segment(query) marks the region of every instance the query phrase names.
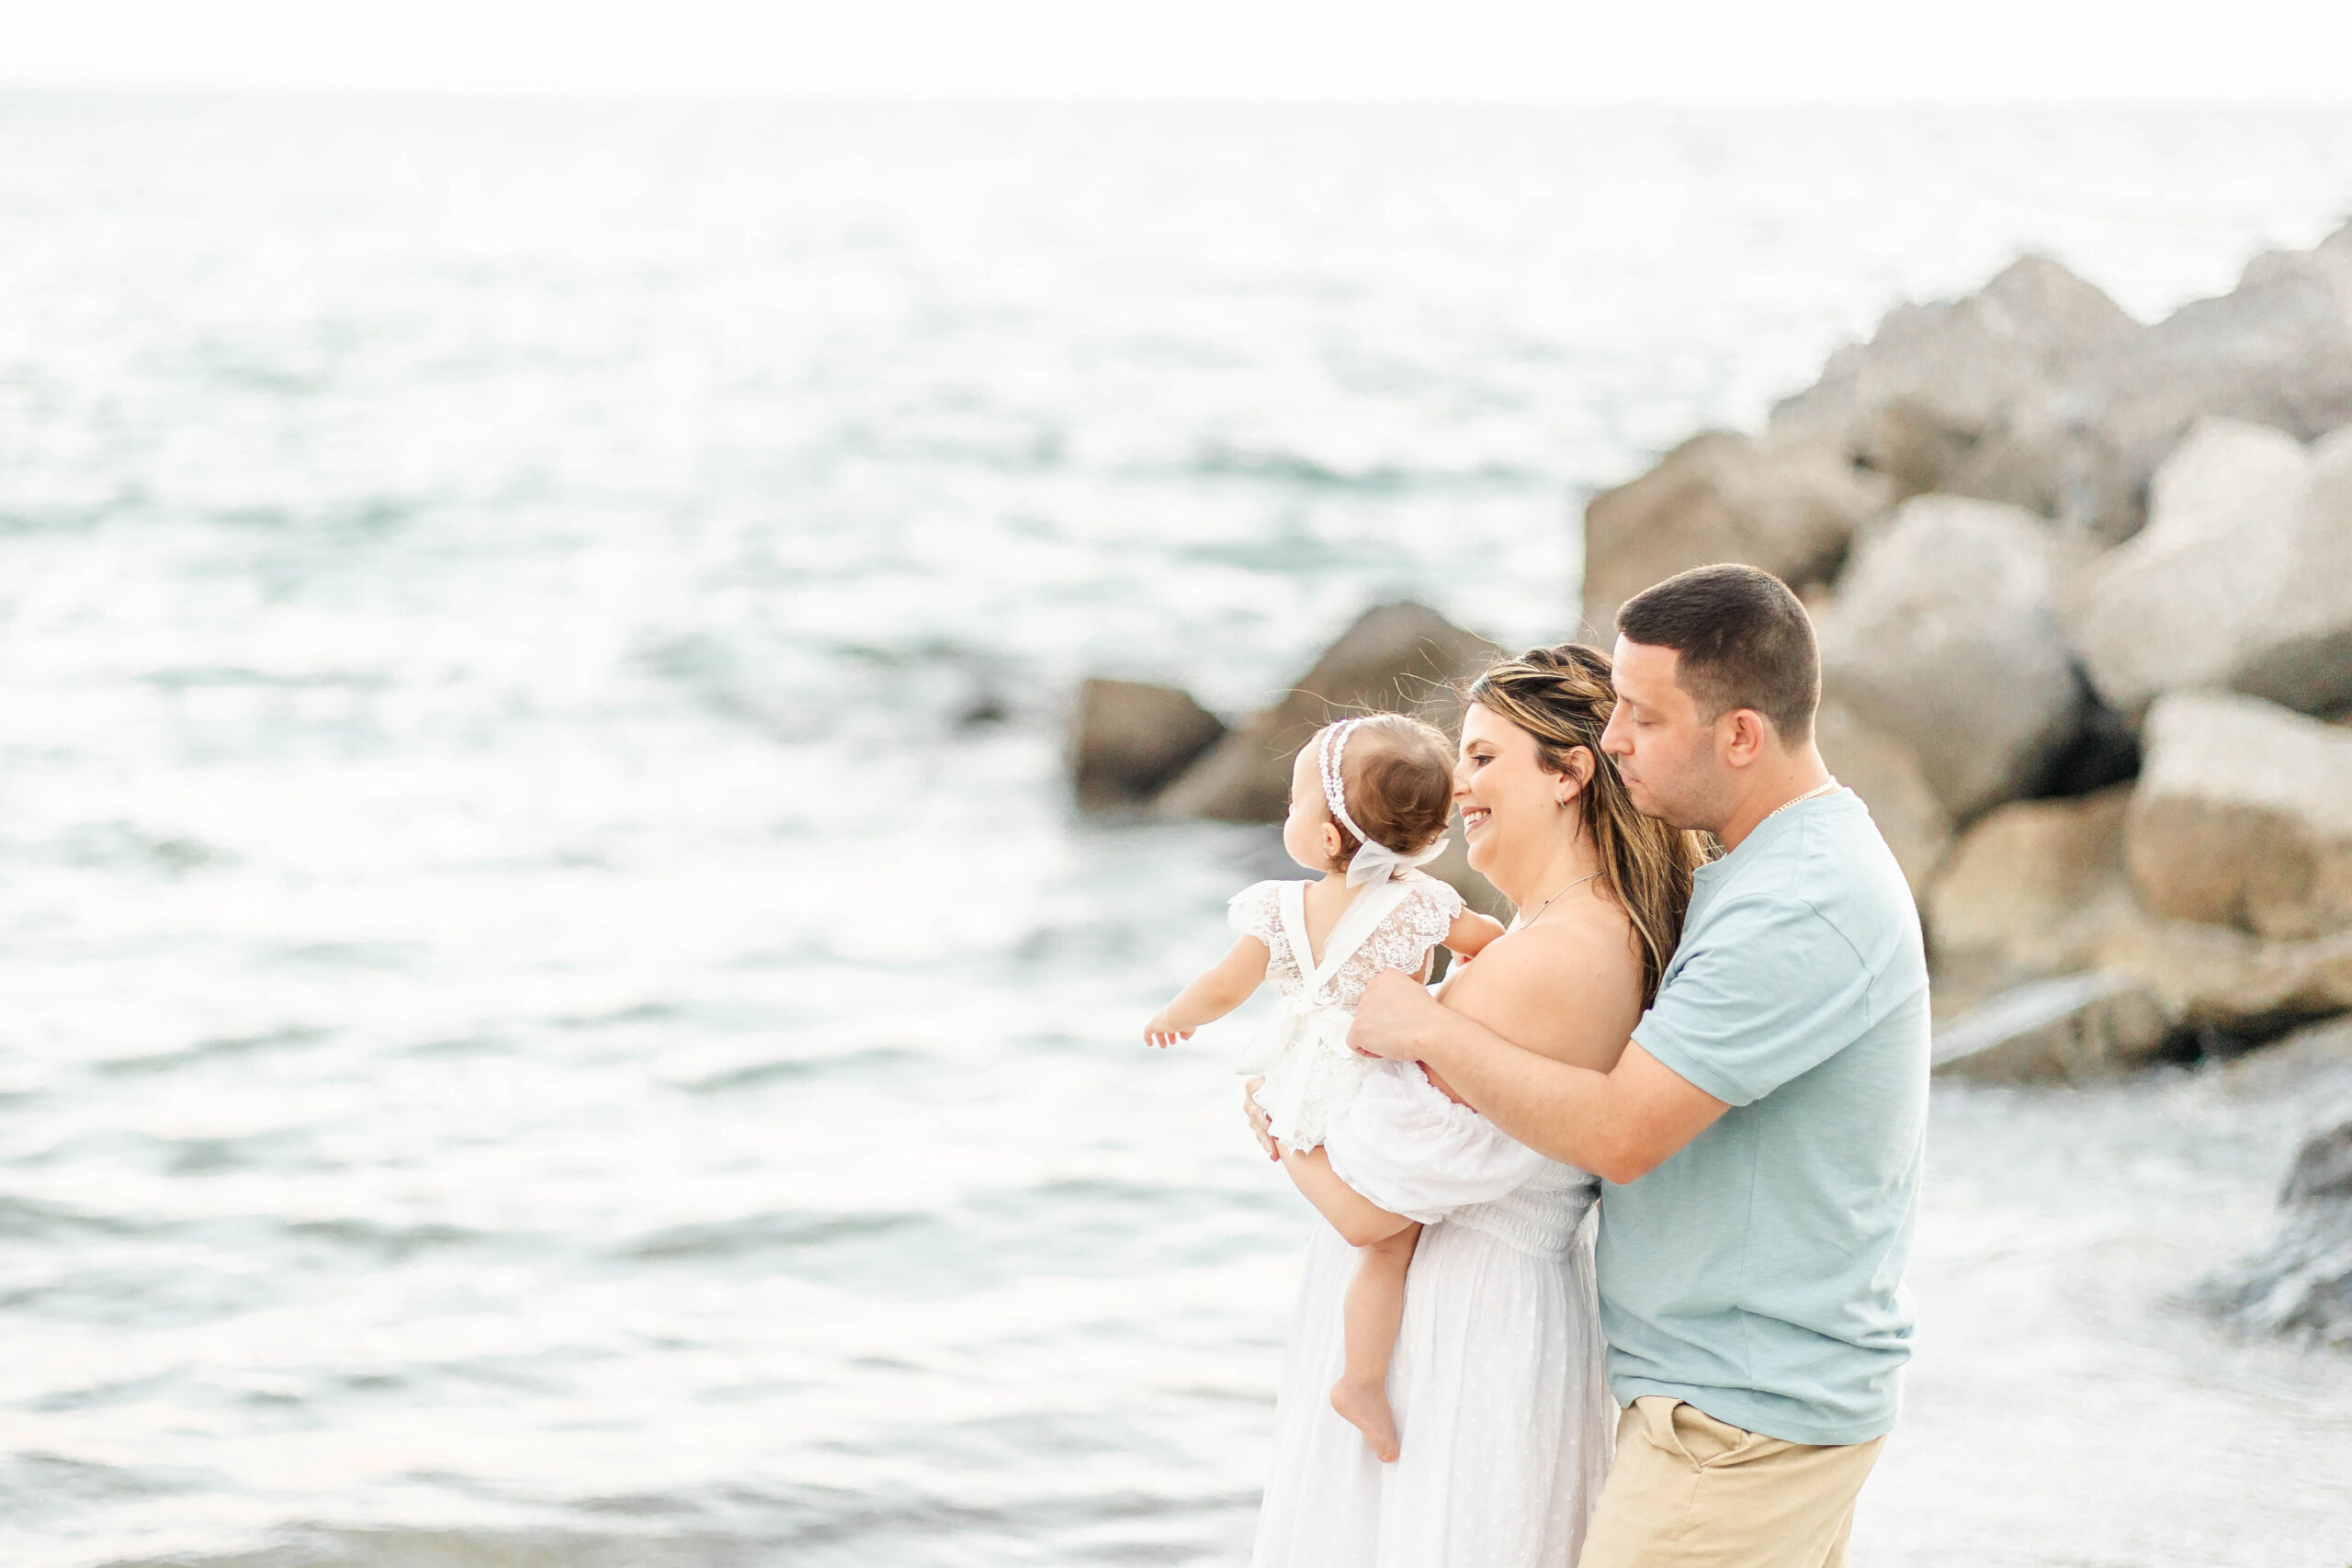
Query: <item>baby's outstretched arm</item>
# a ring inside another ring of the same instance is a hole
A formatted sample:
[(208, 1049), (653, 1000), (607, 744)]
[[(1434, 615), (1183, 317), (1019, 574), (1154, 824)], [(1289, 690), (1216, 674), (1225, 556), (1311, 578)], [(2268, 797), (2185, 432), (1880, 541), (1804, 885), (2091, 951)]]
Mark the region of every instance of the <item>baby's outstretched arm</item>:
[(1144, 1026), (1146, 1043), (1161, 1048), (1191, 1036), (1199, 1026), (1224, 1017), (1250, 998), (1263, 981), (1271, 955), (1266, 943), (1253, 936), (1242, 936), (1218, 963), (1199, 976)]
[(1443, 942), (1444, 946), (1464, 959), (1474, 957), (1488, 944), (1505, 933), (1504, 925), (1492, 918), (1465, 908), (1453, 920)]

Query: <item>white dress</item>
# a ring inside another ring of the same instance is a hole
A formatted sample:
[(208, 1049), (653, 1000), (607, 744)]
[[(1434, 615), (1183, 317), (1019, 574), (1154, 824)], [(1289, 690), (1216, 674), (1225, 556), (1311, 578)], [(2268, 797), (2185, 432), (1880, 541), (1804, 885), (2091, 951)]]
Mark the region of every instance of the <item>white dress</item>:
[(1328, 1401), (1342, 1364), (1341, 1299), (1356, 1266), (1355, 1253), (1329, 1224), (1316, 1224), (1281, 1378), (1272, 1465), (1251, 1560), (1252, 1568), (1573, 1568), (1610, 1460), (1615, 1415), (1604, 1381), (1589, 1224), (1599, 1179), (1536, 1155), (1433, 1089), (1416, 1065), (1382, 1063), (1329, 1126), (1324, 1147), (1337, 1175), (1373, 1202), (1425, 1224), (1409, 1272), (1402, 1327), (1386, 1384), (1402, 1446), (1399, 1460), (1384, 1466)]
[(1359, 891), (1329, 931), (1320, 962), (1315, 958), (1306, 930), (1304, 881), (1265, 881), (1244, 889), (1229, 902), (1229, 919), (1237, 933), (1258, 937), (1270, 950), (1267, 974), (1280, 998), (1267, 1030), (1236, 1067), (1266, 1077), (1255, 1098), (1269, 1115), (1272, 1135), (1286, 1148), (1299, 1153), (1320, 1145), (1331, 1113), (1352, 1098), (1375, 1065), (1346, 1043), (1353, 1011), (1372, 976), (1387, 968), (1419, 976), (1464, 907), (1454, 888), (1418, 872), (1409, 871)]

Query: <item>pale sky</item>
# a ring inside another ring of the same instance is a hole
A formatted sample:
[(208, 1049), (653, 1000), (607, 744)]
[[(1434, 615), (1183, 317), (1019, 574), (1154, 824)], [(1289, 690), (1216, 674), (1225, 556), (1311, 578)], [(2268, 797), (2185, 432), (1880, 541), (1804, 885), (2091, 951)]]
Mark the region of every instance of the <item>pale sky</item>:
[(2352, 103), (2352, 0), (1984, 0), (1954, 6), (1882, 0), (1619, 0), (1611, 5), (1487, 0), (1408, 5), (1390, 0), (407, 0), (393, 6), (295, 0), (0, 0), (0, 85), (771, 96), (786, 97), (1435, 99), (1583, 102), (1967, 102)]

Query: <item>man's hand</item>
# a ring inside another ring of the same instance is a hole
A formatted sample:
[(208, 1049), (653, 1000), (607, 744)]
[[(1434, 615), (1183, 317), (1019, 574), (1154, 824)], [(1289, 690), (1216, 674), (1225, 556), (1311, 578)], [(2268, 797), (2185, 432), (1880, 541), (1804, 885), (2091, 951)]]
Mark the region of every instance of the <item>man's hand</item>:
[(1257, 1101), (1257, 1091), (1265, 1080), (1261, 1075), (1247, 1079), (1244, 1090), (1245, 1111), (1254, 1135), (1271, 1160), (1279, 1162), (1281, 1156), (1271, 1133), (1271, 1117)]
[(1420, 1043), (1424, 1027), (1442, 1009), (1419, 981), (1402, 972), (1391, 970), (1376, 974), (1366, 987), (1357, 1007), (1348, 1043), (1362, 1055), (1397, 1060), (1418, 1060), (1421, 1055)]

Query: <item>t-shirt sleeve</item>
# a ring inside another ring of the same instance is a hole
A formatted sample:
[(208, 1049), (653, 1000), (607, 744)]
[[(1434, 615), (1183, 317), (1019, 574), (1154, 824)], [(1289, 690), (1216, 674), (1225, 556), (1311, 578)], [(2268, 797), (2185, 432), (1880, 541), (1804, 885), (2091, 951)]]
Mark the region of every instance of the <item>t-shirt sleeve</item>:
[(1870, 975), (1858, 952), (1814, 907), (1795, 899), (1747, 899), (1721, 910), (1709, 922), (1699, 947), (1682, 958), (1634, 1032), (1634, 1041), (1679, 1076), (1729, 1105), (1747, 1105), (1815, 1066), (1861, 1035), (1868, 1024)]

